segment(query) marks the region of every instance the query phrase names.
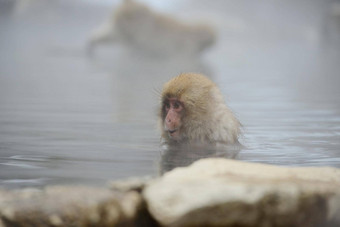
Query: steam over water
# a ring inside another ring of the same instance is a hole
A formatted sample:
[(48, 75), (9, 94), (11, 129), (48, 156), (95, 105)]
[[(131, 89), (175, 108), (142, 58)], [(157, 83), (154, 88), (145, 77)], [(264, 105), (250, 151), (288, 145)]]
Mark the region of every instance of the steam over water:
[[(157, 175), (159, 164), (169, 166), (166, 159), (160, 162), (159, 133), (157, 129), (157, 117), (158, 95), (163, 83), (179, 73), (188, 71), (206, 74), (219, 86), (229, 105), (243, 125), (242, 147), (235, 159), (289, 166), (340, 166), (340, 13), (338, 1), (265, 1), (257, 2), (249, 0), (235, 1), (144, 1), (156, 10), (186, 21), (204, 21), (214, 25), (218, 33), (217, 42), (201, 56), (194, 57), (154, 58), (128, 50), (120, 43), (98, 45), (94, 56), (90, 57), (86, 55), (86, 43), (92, 31), (107, 19), (119, 0), (100, 5), (95, 1), (71, 1), (61, 0), (49, 1), (33, 0), (28, 4), (21, 1), (3, 1), (0, 6), (0, 186), (12, 188), (53, 184), (103, 184), (108, 180), (134, 176)], [(194, 151), (187, 151), (182, 158), (169, 159), (182, 163), (198, 158)]]

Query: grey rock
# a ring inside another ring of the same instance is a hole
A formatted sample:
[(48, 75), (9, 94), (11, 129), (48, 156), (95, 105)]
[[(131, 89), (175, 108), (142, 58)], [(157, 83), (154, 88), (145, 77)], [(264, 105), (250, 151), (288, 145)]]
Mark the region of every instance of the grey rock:
[(340, 226), (340, 170), (335, 168), (300, 168), (282, 167), (229, 160), (221, 158), (201, 159), (188, 167), (177, 168), (158, 179), (144, 178), (135, 178), (119, 181), (111, 182), (109, 188), (100, 188), (81, 186), (52, 186), (41, 189), (0, 190), (0, 227), (15, 226), (140, 226), (266, 226)]
[(339, 216), (340, 200), (340, 170), (335, 168), (292, 168), (242, 162), (224, 159), (203, 159), (188, 167), (176, 169), (167, 173), (161, 178), (151, 183), (144, 189), (143, 194), (150, 213), (162, 226), (336, 226), (340, 224)]
[(139, 216), (143, 209), (143, 203), (140, 194), (136, 192), (130, 192), (124, 193), (116, 191), (114, 192), (107, 189), (95, 188), (79, 186), (53, 186), (40, 190), (20, 190), (12, 191), (0, 190), (0, 219), (3, 226), (97, 226), (135, 226)]

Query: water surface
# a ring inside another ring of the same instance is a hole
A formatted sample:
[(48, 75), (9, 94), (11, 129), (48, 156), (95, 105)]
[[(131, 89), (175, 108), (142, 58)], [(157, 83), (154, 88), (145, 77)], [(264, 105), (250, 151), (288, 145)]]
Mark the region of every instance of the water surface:
[(219, 33), (218, 43), (200, 58), (180, 59), (153, 59), (127, 51), (122, 45), (116, 44), (100, 47), (93, 59), (86, 56), (85, 45), (91, 31), (109, 16), (112, 5), (98, 5), (90, 1), (53, 1), (43, 4), (37, 0), (35, 4), (18, 9), (11, 5), (1, 5), (0, 28), (0, 186), (12, 188), (53, 184), (103, 184), (110, 179), (118, 179), (132, 176), (157, 175), (160, 152), (157, 125), (158, 92), (165, 81), (179, 73), (189, 71), (205, 73), (218, 84), (226, 98), (228, 104), (242, 122), (244, 134), (240, 141), (245, 145), (236, 158), (241, 160), (289, 166), (327, 166), (340, 167), (340, 79), (339, 68), (340, 58), (339, 43), (332, 38), (337, 31), (328, 15), (329, 4), (322, 1), (301, 1), (297, 3), (284, 1), (257, 3), (250, 1), (240, 1), (236, 3), (221, 1), (194, 1), (170, 1), (163, 4), (146, 1), (156, 8), (179, 18), (208, 20), (215, 25)]

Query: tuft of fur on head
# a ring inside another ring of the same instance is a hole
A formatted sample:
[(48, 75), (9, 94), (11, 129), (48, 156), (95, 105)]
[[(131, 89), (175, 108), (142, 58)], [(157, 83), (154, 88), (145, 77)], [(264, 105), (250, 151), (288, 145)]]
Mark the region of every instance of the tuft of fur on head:
[[(198, 142), (201, 143), (218, 144), (216, 143), (231, 144), (238, 143), (238, 138), (240, 134), (240, 123), (226, 105), (223, 97), (217, 86), (209, 79), (203, 75), (192, 73), (184, 73), (172, 79), (164, 85), (163, 90), (161, 95), (162, 99), (162, 103), (168, 98), (178, 98), (184, 105), (185, 110), (182, 121), (181, 134), (182, 132), (181, 140), (190, 143)], [(160, 113), (162, 136), (167, 142), (173, 142), (164, 130), (164, 126), (165, 111), (161, 108)]]

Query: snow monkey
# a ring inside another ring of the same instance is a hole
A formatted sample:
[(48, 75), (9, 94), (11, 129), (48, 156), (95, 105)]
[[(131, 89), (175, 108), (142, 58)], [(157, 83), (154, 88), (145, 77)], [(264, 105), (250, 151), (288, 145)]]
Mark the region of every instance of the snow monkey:
[(203, 75), (191, 73), (183, 73), (173, 78), (164, 85), (161, 95), (161, 104), (159, 116), (160, 126), (162, 134), (162, 140), (166, 145), (187, 144), (206, 144), (215, 146), (220, 145), (228, 145), (239, 144), (238, 139), (241, 132), (241, 125), (232, 112), (227, 106), (221, 93), (215, 83)]
[(106, 21), (93, 32), (88, 43), (88, 48), (89, 54), (93, 54), (97, 46), (104, 43), (121, 43), (125, 46), (133, 50), (152, 56), (161, 57), (184, 56), (197, 56), (205, 50), (212, 46), (215, 42), (217, 34), (214, 27), (209, 24), (200, 22), (192, 23), (188, 23), (178, 19), (151, 9), (146, 5), (134, 0), (124, 0), (121, 4), (116, 7), (110, 20)]

